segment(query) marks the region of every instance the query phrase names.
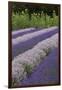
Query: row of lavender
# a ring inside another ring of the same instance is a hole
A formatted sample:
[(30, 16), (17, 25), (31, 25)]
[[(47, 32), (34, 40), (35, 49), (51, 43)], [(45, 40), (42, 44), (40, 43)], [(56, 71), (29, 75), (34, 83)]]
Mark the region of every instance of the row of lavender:
[[(13, 58), (16, 56), (20, 53), (20, 54), (26, 51), (26, 50), (33, 48), (33, 46), (35, 46), (38, 42), (43, 41), (44, 39), (46, 39), (52, 36), (53, 35), (58, 32), (58, 27), (51, 27), (51, 28), (47, 28), (47, 29), (34, 29), (34, 28), (28, 28), (28, 29), (25, 29), (25, 31), (24, 30), (16, 31), (12, 33), (12, 36), (15, 36), (16, 38), (14, 38), (12, 39), (12, 56)], [(30, 31), (30, 32), (27, 32), (27, 31)], [(23, 33), (23, 35), (21, 35)], [(35, 31), (35, 32), (34, 32)], [(26, 33), (25, 32), (26, 32)]]
[[(44, 40), (39, 42), (34, 46), (32, 47), (34, 48), (29, 49), (23, 53), (18, 55), (15, 57), (14, 58), (12, 62), (12, 84), (15, 85), (19, 85), (22, 80), (32, 73), (32, 72), (35, 68), (35, 67), (39, 65), (39, 63), (52, 51), (50, 50), (56, 47), (58, 47), (58, 35), (56, 32), (56, 34)], [(21, 37), (19, 37), (23, 39), (20, 39), (18, 43), (21, 42), (23, 42), (25, 36), (25, 40), (26, 38), (27, 37), (27, 39), (30, 39), (30, 37), (32, 38), (32, 36), (37, 37), (35, 36), (39, 34), (38, 33), (39, 31), (36, 33), (35, 31), (34, 34), (32, 33), (24, 35)], [(53, 30), (57, 29), (57, 27), (53, 27), (51, 28), (45, 29), (45, 31), (42, 30), (42, 31), (39, 32), (45, 33), (51, 31), (55, 31)], [(17, 37), (15, 40), (17, 41)], [(29, 36), (30, 36), (29, 38), (28, 37)]]
[[(45, 29), (41, 30), (43, 29), (37, 30), (34, 28), (30, 28), (26, 29), (13, 32), (12, 31), (12, 36), (16, 36), (18, 33), (18, 36), (17, 37), (12, 39), (12, 41), (13, 45), (18, 44), (18, 43), (26, 41), (39, 35), (45, 34), (45, 33), (56, 30), (58, 27), (56, 26), (54, 27), (53, 27)], [(21, 33), (24, 33), (29, 31), (32, 31), (31, 33), (25, 34), (21, 37)], [(36, 32), (33, 32), (34, 31), (36, 30)], [(19, 36), (19, 34), (20, 34), (20, 35)]]

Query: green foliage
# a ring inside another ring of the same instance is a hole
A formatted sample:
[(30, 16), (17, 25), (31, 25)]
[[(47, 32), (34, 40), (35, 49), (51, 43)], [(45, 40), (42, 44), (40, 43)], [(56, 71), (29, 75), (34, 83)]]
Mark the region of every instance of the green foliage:
[(32, 72), (32, 66), (28, 64), (24, 64), (25, 70), (27, 72), (27, 76), (29, 76)]
[(42, 12), (44, 11), (41, 12), (41, 16), (40, 18), (40, 13), (32, 13), (31, 15), (31, 19), (30, 21), (29, 16), (26, 8), (25, 13), (23, 10), (22, 12), (18, 14), (19, 13), (14, 14), (16, 13), (12, 13), (12, 29), (14, 30), (22, 28), (35, 27), (41, 28), (42, 27), (46, 27), (55, 26), (59, 24), (58, 21), (59, 23), (58, 19), (58, 15), (57, 17), (54, 10), (52, 15), (54, 15), (52, 17), (50, 16), (46, 13), (46, 14)]

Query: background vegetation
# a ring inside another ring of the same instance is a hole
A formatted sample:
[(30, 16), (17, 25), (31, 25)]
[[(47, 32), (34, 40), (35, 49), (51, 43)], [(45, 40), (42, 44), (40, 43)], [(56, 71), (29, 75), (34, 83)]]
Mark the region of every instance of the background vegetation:
[(32, 5), (34, 4), (30, 5), (28, 4), (24, 4), (20, 5), (19, 3), (14, 3), (12, 9), (12, 30), (16, 30), (22, 28), (34, 27), (39, 28), (44, 28), (42, 27), (46, 28), (45, 27), (55, 26), (59, 25), (59, 18), (58, 7), (56, 6), (45, 6), (44, 4), (44, 6), (36, 4)]

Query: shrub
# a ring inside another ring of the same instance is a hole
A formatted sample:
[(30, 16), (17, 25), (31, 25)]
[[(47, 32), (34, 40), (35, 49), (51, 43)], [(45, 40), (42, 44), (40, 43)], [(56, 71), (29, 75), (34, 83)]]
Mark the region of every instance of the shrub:
[(30, 20), (27, 12), (24, 13), (22, 10), (22, 13), (18, 14), (17, 12), (16, 14), (12, 13), (12, 30), (20, 29), (21, 28), (34, 27), (40, 27), (38, 28), (42, 27), (46, 27), (55, 26), (59, 24), (58, 17), (58, 15), (57, 17), (54, 11), (53, 12), (53, 17), (51, 18), (48, 14), (47, 16), (47, 12), (45, 17), (45, 15), (42, 11), (41, 16), (41, 18), (38, 12), (38, 14), (34, 13), (31, 15), (31, 20)]
[(58, 34), (56, 34), (51, 37), (47, 39), (40, 42), (31, 49), (30, 49), (27, 51), (15, 57), (12, 62), (12, 79), (14, 86), (16, 83), (16, 85), (20, 84), (23, 79), (30, 75), (37, 65), (39, 65), (40, 62), (50, 53), (51, 49), (55, 49), (53, 48), (58, 47)]

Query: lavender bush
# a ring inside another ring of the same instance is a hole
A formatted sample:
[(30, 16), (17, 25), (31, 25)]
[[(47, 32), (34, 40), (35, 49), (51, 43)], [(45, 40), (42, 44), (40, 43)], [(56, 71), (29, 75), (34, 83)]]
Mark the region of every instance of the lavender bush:
[(57, 29), (59, 27), (55, 26), (53, 27), (52, 27), (45, 29), (35, 32), (28, 34), (21, 36), (23, 37), (20, 36), (14, 39), (12, 39), (12, 44), (15, 45), (21, 42), (23, 42), (35, 37), (39, 35), (41, 35), (47, 32), (49, 32)]
[(12, 82), (13, 86), (18, 85), (22, 82), (21, 81), (29, 75), (30, 75), (37, 65), (39, 65), (39, 64), (43, 59), (44, 58), (48, 55), (51, 50), (52, 49), (56, 47), (58, 47), (58, 34), (56, 34), (51, 37), (47, 39), (42, 41), (43, 42), (40, 42), (31, 49), (30, 49), (22, 54), (20, 54), (13, 59), (12, 62)]
[(12, 30), (12, 35), (16, 35), (16, 34), (24, 32), (29, 31), (35, 30), (35, 28), (26, 28), (24, 29), (20, 29), (16, 31), (17, 30), (13, 31)]

